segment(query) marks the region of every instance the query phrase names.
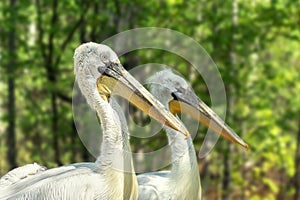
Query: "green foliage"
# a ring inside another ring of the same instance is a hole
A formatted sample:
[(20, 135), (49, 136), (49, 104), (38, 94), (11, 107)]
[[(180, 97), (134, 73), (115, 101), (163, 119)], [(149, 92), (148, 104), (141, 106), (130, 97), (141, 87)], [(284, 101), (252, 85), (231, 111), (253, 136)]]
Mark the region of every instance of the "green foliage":
[[(274, 1), (205, 1), (178, 1), (174, 0), (160, 1), (123, 0), (119, 1), (56, 1), (17, 2), (13, 16), (8, 1), (0, 1), (0, 37), (0, 176), (9, 169), (5, 152), (10, 150), (6, 145), (6, 128), (8, 123), (7, 102), (7, 76), (8, 63), (13, 59), (15, 60), (14, 73), (16, 101), (17, 164), (21, 165), (37, 162), (49, 167), (76, 162), (92, 160), (81, 143), (73, 126), (71, 101), (74, 78), (72, 61), (74, 49), (82, 42), (91, 41), (99, 42), (119, 32), (132, 28), (149, 26), (170, 28), (181, 32), (193, 38), (206, 49), (218, 66), (226, 88), (228, 103), (228, 112), (226, 122), (250, 144), (250, 151), (246, 153), (235, 147), (228, 149), (227, 141), (220, 140), (208, 158), (199, 162), (208, 166), (205, 172), (201, 171), (203, 178), (204, 196), (211, 200), (210, 195), (216, 193), (215, 199), (220, 198), (222, 183), (225, 156), (229, 154), (231, 166), (231, 185), (226, 192), (237, 199), (275, 199), (281, 194), (283, 199), (290, 197), (296, 192), (291, 184), (296, 171), (294, 162), (300, 110), (300, 58), (300, 39), (299, 20), (300, 2), (280, 0)], [(135, 64), (150, 63), (161, 63), (172, 66), (189, 80), (197, 95), (209, 104), (209, 96), (203, 80), (191, 68), (187, 62), (175, 55), (159, 50), (140, 51), (138, 50), (122, 57), (122, 63), (130, 63), (133, 59)], [(133, 151), (157, 149), (166, 143), (165, 134), (160, 134), (152, 141), (132, 139)], [(10, 30), (16, 30), (16, 54), (14, 58), (8, 53), (8, 35)], [(199, 135), (194, 142), (196, 149), (200, 148), (204, 135)], [(53, 112), (53, 94), (56, 98), (57, 113)], [(58, 145), (53, 145), (56, 137)], [(233, 9), (236, 2), (237, 10)], [(199, 134), (204, 132), (202, 127)]]

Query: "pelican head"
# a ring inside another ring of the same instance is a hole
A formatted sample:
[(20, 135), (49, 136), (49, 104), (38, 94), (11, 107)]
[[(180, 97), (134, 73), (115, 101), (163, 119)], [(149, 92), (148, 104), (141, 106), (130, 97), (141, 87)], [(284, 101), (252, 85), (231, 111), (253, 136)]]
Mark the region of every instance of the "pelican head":
[(148, 79), (147, 78), (147, 83), (151, 84), (151, 93), (161, 101), (164, 105), (164, 106), (168, 107), (169, 102), (171, 102), (174, 98), (172, 95), (179, 90), (181, 90), (189, 93), (193, 93), (191, 86), (181, 77), (177, 75), (174, 74), (171, 69), (165, 69), (155, 74)]
[[(97, 86), (97, 81), (110, 61), (110, 60), (114, 60), (114, 62), (119, 62), (118, 58), (115, 53), (108, 47), (104, 45), (92, 43), (87, 43), (80, 46), (75, 50), (74, 59), (74, 72), (79, 86), (81, 91), (86, 98), (89, 105), (93, 108), (97, 107), (97, 102), (101, 101), (100, 96), (103, 100), (102, 91), (98, 91)], [(109, 99), (104, 99), (107, 101)]]
[(105, 45), (90, 42), (81, 45), (75, 50), (74, 59), (74, 71), (80, 90), (86, 98), (89, 105), (94, 109), (100, 104), (98, 103), (104, 101), (108, 102), (111, 94), (113, 93), (126, 99), (138, 108), (159, 122), (168, 126), (188, 136), (188, 131), (180, 121), (175, 117), (152, 95), (137, 81), (123, 68), (115, 52)]
[(169, 108), (171, 112), (175, 115), (178, 113), (185, 113), (191, 116), (206, 126), (211, 129), (216, 133), (219, 134), (231, 142), (239, 144), (247, 150), (249, 149), (248, 145), (221, 119), (218, 115), (196, 96), (189, 84), (181, 77), (175, 74), (169, 69), (165, 69), (157, 73), (150, 78), (147, 82), (151, 84), (151, 91), (161, 102), (165, 102)]

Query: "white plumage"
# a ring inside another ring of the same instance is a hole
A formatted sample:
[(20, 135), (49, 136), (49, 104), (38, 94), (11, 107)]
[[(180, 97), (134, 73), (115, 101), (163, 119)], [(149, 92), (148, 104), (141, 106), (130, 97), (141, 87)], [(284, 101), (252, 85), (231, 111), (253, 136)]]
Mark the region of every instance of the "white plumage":
[(9, 185), (11, 185), (21, 180), (37, 174), (46, 170), (46, 167), (40, 165), (36, 163), (32, 163), (34, 164), (28, 164), (24, 166), (16, 168), (12, 170), (0, 178), (0, 188), (3, 188)]

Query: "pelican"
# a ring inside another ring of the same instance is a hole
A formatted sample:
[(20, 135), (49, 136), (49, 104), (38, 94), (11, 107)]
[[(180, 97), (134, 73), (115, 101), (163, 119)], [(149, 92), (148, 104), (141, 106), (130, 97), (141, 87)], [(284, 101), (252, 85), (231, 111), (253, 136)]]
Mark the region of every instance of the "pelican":
[[(201, 187), (197, 161), (195, 151), (191, 137), (185, 139), (185, 137), (172, 128), (166, 127), (165, 128), (171, 150), (172, 163), (171, 170), (167, 171), (151, 172), (142, 174), (137, 176), (139, 187), (139, 192), (138, 199), (141, 200), (179, 200), (197, 200), (201, 199)], [(170, 69), (165, 69), (153, 75), (149, 80), (151, 84), (150, 91), (167, 107), (175, 114), (179, 112), (185, 112), (198, 120), (227, 139), (231, 141), (239, 144), (248, 150), (248, 145), (228, 126), (205, 104), (195, 95), (191, 88), (185, 80), (179, 76), (174, 74)]]
[(96, 112), (100, 120), (103, 131), (103, 138), (101, 148), (101, 152), (95, 163), (77, 163), (56, 168), (45, 170), (42, 166), (33, 164), (21, 167), (11, 171), (1, 178), (0, 199), (46, 199), (50, 200), (55, 199), (109, 199), (113, 200), (130, 199), (137, 199), (137, 182), (134, 175), (126, 175), (121, 168), (123, 164), (129, 162), (124, 159), (122, 150), (126, 148), (124, 138), (124, 130), (122, 130), (122, 120), (117, 113), (109, 103), (110, 97), (112, 93), (122, 96), (148, 115), (159, 122), (171, 127), (188, 137), (188, 132), (184, 125), (168, 111), (164, 108), (162, 104), (157, 100), (123, 68), (114, 52), (108, 47), (104, 45), (93, 43), (87, 43), (80, 46), (75, 50), (74, 59), (74, 71), (79, 87), (87, 102)]

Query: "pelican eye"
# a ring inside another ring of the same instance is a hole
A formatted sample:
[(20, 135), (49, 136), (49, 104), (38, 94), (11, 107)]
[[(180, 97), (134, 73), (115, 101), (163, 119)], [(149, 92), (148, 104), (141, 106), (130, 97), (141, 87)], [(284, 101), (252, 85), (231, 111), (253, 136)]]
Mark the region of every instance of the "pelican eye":
[(109, 62), (109, 55), (106, 53), (102, 53), (101, 55), (100, 53), (100, 58), (102, 62), (107, 63)]

